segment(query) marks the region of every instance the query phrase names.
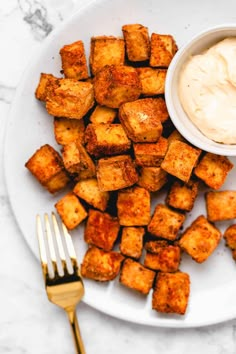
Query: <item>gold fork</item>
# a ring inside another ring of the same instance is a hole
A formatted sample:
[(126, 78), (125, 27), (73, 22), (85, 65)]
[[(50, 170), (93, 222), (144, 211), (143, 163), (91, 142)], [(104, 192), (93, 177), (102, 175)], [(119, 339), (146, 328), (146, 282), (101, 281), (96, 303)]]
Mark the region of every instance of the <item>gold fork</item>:
[(37, 232), (41, 261), (47, 295), (49, 300), (53, 303), (64, 309), (67, 313), (72, 331), (77, 354), (85, 354), (85, 352), (76, 315), (76, 306), (84, 294), (84, 287), (77, 262), (76, 256), (72, 240), (64, 224), (59, 225), (56, 218), (56, 215), (52, 212), (51, 222), (48, 214), (44, 214), (45, 234), (44, 238), (43, 224), (39, 215), (36, 216)]

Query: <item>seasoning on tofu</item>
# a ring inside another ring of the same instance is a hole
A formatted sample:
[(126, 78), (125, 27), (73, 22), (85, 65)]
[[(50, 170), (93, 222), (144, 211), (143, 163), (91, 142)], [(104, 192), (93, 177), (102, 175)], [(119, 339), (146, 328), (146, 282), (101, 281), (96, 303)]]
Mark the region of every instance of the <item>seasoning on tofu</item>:
[(122, 189), (131, 186), (136, 183), (138, 179), (138, 175), (135, 168), (133, 161), (129, 155), (119, 155), (112, 157), (106, 158), (102, 158), (98, 160), (97, 169), (97, 174), (98, 184), (101, 191), (112, 191)]
[(87, 251), (83, 259), (81, 266), (81, 274), (83, 277), (92, 279), (96, 281), (104, 282), (113, 280), (118, 274), (120, 270), (121, 264), (124, 258), (120, 253), (113, 251), (105, 251), (98, 248), (91, 246)]
[(143, 226), (148, 224), (150, 220), (150, 216), (151, 202), (150, 193), (146, 189), (136, 186), (132, 188), (128, 188), (124, 190), (118, 191), (117, 206), (117, 213), (120, 225), (125, 226)]
[(145, 295), (147, 295), (150, 291), (153, 285), (154, 280), (155, 276), (155, 272), (146, 268), (138, 262), (130, 259), (131, 258), (126, 258), (122, 265), (120, 276), (120, 283), (127, 287), (137, 291)]
[(125, 41), (128, 60), (135, 62), (145, 61), (149, 59), (150, 53), (150, 42), (149, 37), (148, 28), (140, 24), (128, 24), (122, 26), (122, 29)]
[(180, 247), (192, 257), (196, 262), (201, 263), (207, 260), (207, 259), (213, 252), (218, 245), (220, 241), (221, 237), (221, 232), (202, 215), (201, 215), (184, 231), (179, 243)]
[(157, 276), (154, 288), (152, 299), (152, 307), (155, 311), (166, 313), (173, 313), (183, 315), (185, 314), (187, 308), (190, 291), (190, 278), (188, 274), (179, 271), (174, 273), (167, 273), (159, 272)]
[(172, 210), (166, 206), (162, 204), (158, 204), (155, 209), (154, 213), (150, 222), (148, 226), (148, 231), (153, 235), (157, 237), (160, 237), (169, 240), (174, 240), (178, 237), (178, 233), (185, 219), (185, 215), (179, 212)]
[(135, 162), (138, 166), (149, 167), (160, 167), (161, 163), (163, 160), (167, 151), (168, 145), (168, 140), (165, 138), (161, 136), (156, 143), (134, 143), (133, 146), (135, 158)]
[(171, 186), (167, 196), (166, 203), (171, 207), (188, 212), (192, 210), (193, 206), (198, 194), (198, 181), (195, 181), (191, 180), (187, 183), (183, 183), (182, 181), (175, 181)]
[(232, 224), (226, 229), (223, 235), (224, 238), (226, 243), (226, 246), (229, 247), (232, 252), (232, 256), (235, 261), (236, 261), (236, 224)]
[(194, 170), (195, 175), (206, 183), (206, 185), (207, 185), (213, 189), (217, 190), (218, 189), (223, 185), (228, 174), (233, 167), (233, 165), (229, 160), (227, 157), (218, 155), (211, 153), (206, 153), (197, 166)]
[(165, 93), (165, 82), (167, 70), (165, 69), (156, 69), (148, 67), (139, 67), (141, 68), (137, 68), (138, 75), (141, 82), (142, 90), (141, 92), (143, 96), (151, 96), (160, 95)]
[(74, 141), (79, 141), (82, 145), (84, 141), (84, 135), (85, 127), (84, 120), (80, 119), (81, 120), (75, 119), (71, 119), (60, 117), (54, 117), (54, 134), (56, 142), (61, 145), (65, 145)]
[(236, 191), (232, 190), (225, 190), (223, 191), (211, 191), (206, 193), (206, 200), (207, 216), (209, 221), (213, 222), (233, 219), (236, 218)]
[(173, 58), (173, 57), (177, 50), (177, 46), (173, 36), (164, 34), (160, 34), (152, 33), (151, 38), (151, 47), (150, 62), (150, 66), (153, 67), (162, 67), (167, 68)]
[(87, 79), (88, 77), (88, 70), (87, 63), (84, 46), (83, 42), (80, 40), (70, 44), (64, 45), (60, 50), (61, 59), (63, 72), (66, 78), (74, 79), (79, 80)]
[(139, 186), (144, 188), (151, 192), (155, 192), (159, 190), (166, 184), (168, 180), (167, 177), (167, 173), (159, 167), (141, 167), (139, 171), (139, 178), (137, 183)]
[(120, 246), (120, 251), (124, 256), (129, 257), (130, 257), (137, 260), (141, 257), (142, 253), (143, 245), (143, 238), (145, 233), (145, 229), (142, 227), (124, 227), (122, 231)]
[(55, 76), (51, 74), (41, 73), (39, 82), (35, 92), (35, 97), (39, 100), (45, 102), (48, 96), (53, 92), (54, 88), (58, 86), (58, 81), (61, 80), (55, 77)]
[(89, 118), (91, 123), (96, 124), (102, 123), (107, 124), (112, 124), (117, 114), (117, 110), (112, 108), (107, 107), (105, 106), (97, 105), (92, 113)]
[(55, 205), (55, 207), (63, 222), (68, 229), (71, 230), (78, 226), (87, 216), (87, 213), (85, 209), (82, 205), (78, 198), (73, 192), (69, 192), (58, 201)]
[(91, 209), (89, 210), (88, 219), (85, 227), (84, 236), (85, 242), (91, 245), (93, 245), (103, 249), (103, 250), (107, 251), (111, 251), (118, 236), (120, 226), (119, 222), (116, 217), (112, 217), (110, 214), (96, 210)]
[(133, 101), (138, 99), (141, 93), (141, 83), (136, 69), (130, 66), (118, 65), (106, 65), (97, 73), (94, 79), (94, 85), (95, 99), (100, 105), (104, 105), (111, 108), (119, 108), (122, 103)]
[(36, 151), (29, 159), (25, 164), (25, 166), (39, 182), (43, 186), (51, 193), (57, 192), (64, 188), (69, 182), (69, 177), (65, 170), (62, 159), (58, 152), (54, 148), (48, 144), (46, 144), (37, 149)]
[(196, 166), (199, 157), (202, 151), (193, 147), (188, 144), (178, 140), (173, 140), (170, 144), (164, 159), (161, 165), (162, 169), (163, 169), (170, 174), (185, 182), (188, 182), (191, 176), (193, 168)]
[(97, 36), (91, 38), (90, 55), (89, 59), (91, 71), (93, 75), (96, 75), (98, 71), (107, 65), (124, 65), (125, 55), (125, 44), (123, 38), (119, 38), (112, 36)]
[(85, 138), (86, 148), (88, 152), (96, 157), (100, 157), (106, 155), (117, 155), (125, 152), (131, 148), (131, 142), (128, 138), (121, 124), (106, 124), (102, 123), (100, 124), (88, 124), (85, 133)]
[(164, 240), (160, 240), (156, 241), (150, 241), (145, 243), (145, 247), (146, 253), (144, 260), (144, 266), (151, 269), (156, 271), (169, 272), (176, 272), (179, 268), (181, 257), (181, 252), (180, 247), (176, 244), (170, 244)]

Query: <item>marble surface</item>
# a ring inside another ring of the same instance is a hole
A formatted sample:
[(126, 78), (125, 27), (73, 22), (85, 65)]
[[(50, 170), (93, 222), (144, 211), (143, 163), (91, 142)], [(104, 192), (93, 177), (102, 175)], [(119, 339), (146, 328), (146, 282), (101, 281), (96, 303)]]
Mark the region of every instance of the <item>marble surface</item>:
[[(69, 327), (64, 312), (48, 302), (43, 286), (41, 270), (39, 265), (26, 244), (16, 223), (9, 202), (4, 177), (4, 171), (1, 167), (0, 172), (0, 283), (0, 353), (31, 354), (65, 354), (74, 353), (73, 343)], [(185, 354), (189, 353), (216, 354), (236, 354), (236, 321), (196, 329), (182, 330), (146, 327), (118, 320), (97, 311), (83, 303), (78, 306), (78, 315), (87, 354), (101, 353), (106, 354), (131, 353), (140, 354), (145, 352), (149, 354)], [(83, 0), (49, 0), (45, 1), (29, 0), (1, 0), (0, 5), (0, 112), (0, 166), (3, 166), (3, 155), (4, 137), (8, 115), (8, 111), (21, 76), (33, 52), (43, 41), (46, 36), (73, 12), (83, 4)]]

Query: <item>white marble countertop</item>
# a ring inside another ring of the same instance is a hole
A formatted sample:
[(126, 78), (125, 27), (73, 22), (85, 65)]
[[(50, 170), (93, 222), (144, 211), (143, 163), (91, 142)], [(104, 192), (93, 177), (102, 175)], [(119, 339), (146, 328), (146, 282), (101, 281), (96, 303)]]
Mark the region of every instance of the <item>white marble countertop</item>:
[[(43, 286), (41, 270), (39, 265), (26, 244), (16, 223), (9, 203), (4, 178), (4, 169), (0, 168), (0, 264), (0, 353), (31, 354), (64, 354), (73, 353), (73, 344), (69, 326), (64, 312), (55, 306), (48, 302)], [(133, 324), (115, 319), (97, 311), (83, 303), (78, 306), (79, 320), (87, 354), (116, 354), (120, 353), (177, 354), (231, 354), (236, 353), (236, 320), (208, 327), (184, 330), (155, 328)], [(0, 5), (0, 99), (0, 165), (3, 166), (3, 144), (9, 108), (21, 76), (33, 52), (42, 42), (48, 33), (82, 4), (82, 0), (75, 2), (71, 0), (47, 0), (43, 1), (31, 0), (1, 0)]]

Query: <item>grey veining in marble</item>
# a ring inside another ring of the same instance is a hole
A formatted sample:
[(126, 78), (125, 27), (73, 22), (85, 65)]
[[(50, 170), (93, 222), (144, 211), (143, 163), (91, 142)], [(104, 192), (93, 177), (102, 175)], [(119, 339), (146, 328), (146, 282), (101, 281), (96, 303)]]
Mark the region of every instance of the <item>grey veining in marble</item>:
[[(44, 290), (40, 266), (27, 246), (14, 219), (9, 202), (4, 178), (3, 163), (3, 145), (9, 107), (13, 99), (17, 85), (33, 51), (58, 24), (70, 15), (70, 11), (74, 10), (86, 1), (56, 0), (11, 0), (7, 1), (1, 0), (0, 5), (0, 41), (1, 45), (0, 68), (0, 205), (0, 354), (73, 354), (73, 344), (68, 324), (64, 312), (49, 303)], [(82, 302), (78, 309), (79, 322), (88, 354), (196, 354), (236, 354), (236, 320), (208, 327), (184, 330), (156, 328), (132, 324), (110, 317), (91, 308)]]

